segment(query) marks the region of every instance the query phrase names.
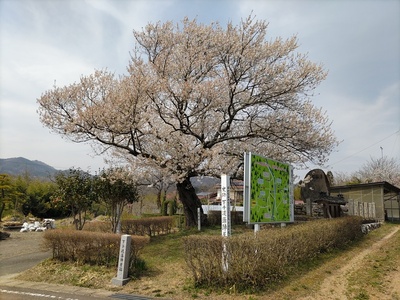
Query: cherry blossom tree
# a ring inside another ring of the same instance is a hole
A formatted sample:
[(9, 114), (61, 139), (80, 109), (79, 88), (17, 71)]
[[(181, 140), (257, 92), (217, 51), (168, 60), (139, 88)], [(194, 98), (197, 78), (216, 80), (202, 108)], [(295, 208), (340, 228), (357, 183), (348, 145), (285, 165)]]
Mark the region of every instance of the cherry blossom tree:
[(226, 173), (234, 177), (241, 177), (244, 151), (251, 151), (261, 155), (291, 163), (323, 163), (337, 144), (326, 113), (313, 105), (310, 99), (315, 89), (327, 75), (322, 66), (308, 60), (307, 55), (297, 52), (297, 37), (273, 39), (267, 36), (267, 23), (250, 16), (236, 25), (229, 23), (223, 28), (219, 23), (201, 24), (196, 20), (185, 19), (176, 25), (172, 22), (149, 24), (140, 31), (133, 30), (135, 45), (128, 68), (129, 74), (118, 77), (106, 70), (96, 71), (91, 75), (82, 77), (79, 82), (63, 87), (56, 87), (46, 92), (38, 99), (41, 122), (54, 131), (76, 142), (93, 142), (96, 152), (111, 149), (113, 154), (125, 157), (137, 167), (156, 168), (176, 182), (179, 198), (184, 208), (187, 225), (197, 225), (197, 209), (201, 204), (190, 181), (193, 176), (205, 175), (216, 176)]
[(362, 183), (360, 179), (360, 178), (357, 177), (355, 172), (351, 173), (340, 171), (335, 171), (333, 177), (333, 182), (332, 186), (336, 186), (353, 184), (357, 184)]
[(361, 166), (359, 170), (351, 173), (341, 172), (335, 172), (334, 179), (334, 185), (340, 185), (355, 184), (377, 182), (386, 181), (395, 186), (400, 187), (400, 164), (394, 157), (383, 156), (379, 158), (374, 158), (372, 157)]
[(398, 161), (394, 158), (390, 158), (387, 156), (383, 156), (380, 158), (375, 158), (371, 157), (371, 159), (364, 164), (356, 174), (358, 178), (365, 182), (369, 182), (386, 181), (392, 184), (400, 187), (400, 166)]

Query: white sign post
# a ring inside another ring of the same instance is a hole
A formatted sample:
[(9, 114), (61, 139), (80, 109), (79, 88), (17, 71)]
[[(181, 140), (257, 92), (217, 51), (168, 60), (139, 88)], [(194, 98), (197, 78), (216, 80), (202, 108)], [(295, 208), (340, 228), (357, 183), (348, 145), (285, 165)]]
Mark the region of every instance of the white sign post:
[[(230, 206), (229, 192), (230, 182), (230, 177), (227, 175), (221, 175), (221, 224), (222, 236), (226, 238), (231, 235), (231, 227)], [(226, 247), (226, 243), (223, 241), (222, 260), (222, 267), (224, 272), (228, 272), (229, 260), (229, 255)]]
[(230, 181), (230, 177), (227, 175), (221, 175), (221, 218), (222, 236), (227, 237), (231, 235), (231, 226), (230, 207), (229, 191)]
[(128, 274), (129, 268), (130, 255), (131, 237), (130, 235), (122, 235), (121, 238), (120, 246), (119, 259), (118, 264), (117, 277), (113, 278), (112, 280), (112, 284), (120, 286), (125, 285), (129, 280)]
[(201, 210), (199, 206), (197, 209), (198, 226), (198, 231), (201, 231)]

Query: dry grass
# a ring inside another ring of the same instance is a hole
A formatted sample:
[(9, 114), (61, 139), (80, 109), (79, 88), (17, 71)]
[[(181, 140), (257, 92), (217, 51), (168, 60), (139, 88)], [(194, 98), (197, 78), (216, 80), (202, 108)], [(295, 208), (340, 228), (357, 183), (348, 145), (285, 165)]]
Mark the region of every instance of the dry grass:
[(57, 260), (48, 259), (35, 267), (19, 275), (18, 279), (29, 281), (40, 281), (52, 283), (72, 285), (98, 289), (103, 288), (105, 283), (109, 284), (110, 280), (116, 275), (116, 271), (103, 266), (93, 266), (76, 264), (69, 262), (61, 262)]
[[(301, 265), (284, 281), (270, 286), (259, 292), (238, 293), (234, 286), (227, 289), (219, 289), (195, 288), (184, 260), (183, 251), (182, 237), (196, 232), (183, 232), (171, 235), (154, 237), (141, 253), (140, 257), (146, 262), (146, 269), (140, 278), (133, 279), (126, 285), (122, 287), (111, 286), (111, 280), (116, 274), (116, 270), (90, 266), (79, 266), (72, 263), (63, 263), (50, 260), (42, 263), (22, 274), (19, 279), (76, 285), (87, 287), (106, 289), (123, 293), (130, 293), (156, 297), (163, 297), (171, 299), (213, 299), (224, 300), (231, 299), (235, 300), (244, 299), (250, 300), (273, 299), (319, 299), (318, 294), (324, 281), (334, 275), (335, 271), (346, 265), (355, 256), (363, 250), (373, 246), (392, 230), (397, 225), (385, 225), (369, 234), (361, 241), (353, 245), (345, 251), (326, 253), (319, 257)], [(383, 287), (394, 289), (398, 288), (397, 282), (393, 281), (391, 277), (398, 273), (400, 266), (400, 246), (399, 231), (396, 236), (383, 246), (379, 251), (366, 259), (362, 263), (366, 270), (366, 275), (355, 273), (354, 279), (349, 279), (349, 287), (360, 292), (356, 294), (349, 290), (351, 299), (398, 299), (399, 292), (393, 290), (390, 296), (383, 293), (379, 284), (376, 288), (372, 284), (375, 276), (373, 272), (377, 264), (385, 275), (379, 279)], [(379, 255), (380, 251), (388, 255), (385, 259)], [(355, 279), (364, 276), (366, 283)], [(374, 298), (376, 291), (383, 297), (381, 298)], [(388, 264), (395, 260), (396, 264)], [(364, 272), (360, 268), (358, 272)], [(379, 256), (379, 262), (376, 261)]]
[(400, 229), (387, 242), (365, 255), (365, 264), (362, 268), (358, 268), (348, 276), (347, 296), (352, 299), (387, 299), (400, 300)]
[[(302, 299), (312, 300), (343, 299), (356, 299), (360, 300), (375, 299), (398, 299), (399, 287), (399, 278), (400, 274), (393, 269), (393, 265), (398, 265), (400, 262), (400, 252), (398, 246), (400, 242), (399, 235), (400, 231), (397, 231), (396, 235), (386, 241), (386, 237), (400, 226), (396, 225), (387, 224), (370, 233), (361, 241), (353, 245), (345, 251), (326, 254), (319, 258), (317, 264), (313, 266), (312, 261), (307, 271), (307, 267), (300, 269), (298, 273), (293, 275), (287, 282), (282, 284), (279, 289), (270, 294), (271, 299)], [(390, 259), (386, 261), (384, 268), (391, 266), (393, 273), (387, 273), (382, 279), (381, 284), (390, 286), (385, 293), (380, 295), (376, 293), (380, 286), (374, 284), (375, 279), (373, 277), (371, 271), (375, 269), (373, 261), (370, 257), (381, 257), (383, 252), (389, 253)], [(363, 273), (370, 274), (363, 277)], [(395, 275), (398, 281), (393, 280)], [(259, 299), (270, 299), (263, 297)], [(393, 243), (397, 245), (393, 248)]]

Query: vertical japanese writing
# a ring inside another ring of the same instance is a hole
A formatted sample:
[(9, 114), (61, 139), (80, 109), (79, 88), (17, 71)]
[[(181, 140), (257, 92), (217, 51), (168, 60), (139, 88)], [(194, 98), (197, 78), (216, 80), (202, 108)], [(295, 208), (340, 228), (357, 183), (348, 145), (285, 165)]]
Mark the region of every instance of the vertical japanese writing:
[(231, 235), (231, 229), (230, 210), (229, 187), (229, 176), (227, 175), (221, 175), (221, 222), (222, 236), (226, 237)]

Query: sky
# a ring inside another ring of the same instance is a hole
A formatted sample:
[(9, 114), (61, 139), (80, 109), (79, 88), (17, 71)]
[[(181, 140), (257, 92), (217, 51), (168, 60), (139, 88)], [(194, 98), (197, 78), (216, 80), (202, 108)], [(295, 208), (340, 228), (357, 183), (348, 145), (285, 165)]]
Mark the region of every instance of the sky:
[(217, 21), (223, 26), (231, 20), (235, 25), (252, 13), (255, 18), (268, 21), (268, 40), (278, 37), (287, 38), (297, 35), (299, 43), (298, 53), (307, 53), (310, 60), (322, 64), (328, 72), (327, 78), (316, 90), (312, 102), (324, 111), (332, 122), (331, 126), (340, 144), (329, 157), (327, 164), (323, 166), (308, 165), (308, 169), (294, 172), (301, 177), (312, 168), (322, 168), (325, 172), (330, 171), (350, 174), (358, 170), (368, 161), (385, 156), (396, 159), (400, 164), (400, 0), (324, 0), (280, 0), (251, 1), (247, 0), (158, 0), (92, 0), (0, 0), (0, 158), (23, 157), (32, 160), (39, 160), (57, 169), (80, 168), (84, 170), (95, 171), (107, 166), (102, 156), (96, 156), (90, 145), (73, 143), (52, 132), (41, 124), (39, 119), (37, 99), (56, 84), (62, 86), (78, 81), (81, 75), (88, 75), (99, 69), (107, 69), (118, 74), (125, 74), (134, 44), (132, 29), (140, 30), (150, 22), (181, 21), (184, 17), (195, 18), (202, 23)]

